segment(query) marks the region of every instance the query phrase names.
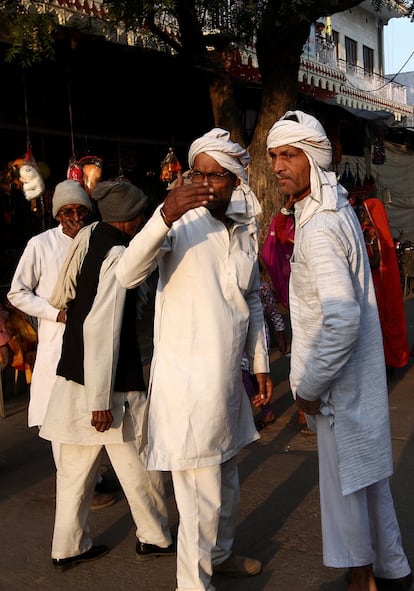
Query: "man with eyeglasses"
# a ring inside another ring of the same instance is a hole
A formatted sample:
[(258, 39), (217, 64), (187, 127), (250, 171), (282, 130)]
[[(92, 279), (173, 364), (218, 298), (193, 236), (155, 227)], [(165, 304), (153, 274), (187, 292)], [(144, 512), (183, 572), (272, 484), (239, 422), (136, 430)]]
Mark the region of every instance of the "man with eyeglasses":
[(238, 450), (259, 438), (250, 403), (242, 385), (241, 358), (245, 348), (259, 385), (259, 391), (252, 402), (257, 407), (271, 399), (273, 387), (270, 377), (263, 311), (260, 299), (260, 284), (258, 263), (257, 216), (262, 210), (247, 182), (246, 168), (249, 160), (246, 150), (231, 140), (228, 131), (216, 127), (193, 142), (189, 149), (190, 183), (186, 184), (180, 175), (175, 185), (141, 231), (131, 242), (118, 263), (116, 274), (122, 286), (132, 288), (144, 280), (158, 265), (159, 281), (156, 298), (153, 358), (149, 383), (148, 425), (143, 435), (143, 443), (147, 443), (147, 469), (171, 471), (179, 517), (177, 556), (177, 590), (212, 589), (211, 578), (213, 573), (246, 577), (258, 574), (263, 566), (259, 560), (234, 554), (233, 544), (240, 497), (237, 461)]
[[(37, 320), (38, 343), (30, 390), (30, 398), (28, 410), (28, 427), (41, 426), (47, 407), (52, 387), (56, 378), (56, 369), (61, 353), (62, 339), (65, 328), (65, 312), (54, 308), (48, 302), (67, 254), (75, 236), (81, 228), (87, 224), (92, 207), (89, 197), (79, 183), (73, 180), (66, 180), (56, 185), (52, 201), (52, 212), (59, 225), (31, 238), (28, 242), (15, 271), (7, 297), (11, 304)], [(99, 509), (109, 506), (115, 502), (115, 496), (107, 493), (95, 493), (94, 508)], [(60, 444), (52, 441), (52, 451), (56, 467), (58, 464)]]

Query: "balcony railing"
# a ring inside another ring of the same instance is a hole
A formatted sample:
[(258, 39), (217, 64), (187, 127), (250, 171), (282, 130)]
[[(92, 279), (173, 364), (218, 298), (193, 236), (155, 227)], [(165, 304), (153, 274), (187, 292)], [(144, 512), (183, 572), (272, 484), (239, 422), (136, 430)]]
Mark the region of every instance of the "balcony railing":
[(407, 100), (406, 87), (396, 82), (391, 81), (383, 76), (375, 72), (369, 72), (359, 66), (350, 64), (341, 59), (337, 59), (336, 51), (336, 47), (334, 43), (322, 37), (316, 37), (310, 40), (305, 44), (302, 56), (313, 61), (339, 70), (345, 75), (347, 84), (352, 87), (363, 92), (369, 92), (378, 97), (401, 104), (406, 104)]
[(402, 104), (407, 104), (407, 98), (406, 87), (385, 77), (374, 72), (369, 72), (358, 66), (347, 64), (345, 60), (338, 60), (337, 67), (345, 74), (348, 85), (364, 91), (372, 93), (381, 98)]

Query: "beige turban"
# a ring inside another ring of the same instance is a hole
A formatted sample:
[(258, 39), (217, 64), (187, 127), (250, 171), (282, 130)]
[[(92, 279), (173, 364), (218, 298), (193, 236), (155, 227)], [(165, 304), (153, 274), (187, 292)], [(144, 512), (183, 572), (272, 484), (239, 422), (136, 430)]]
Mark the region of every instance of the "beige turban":
[(305, 206), (299, 224), (303, 225), (319, 209), (338, 209), (338, 191), (343, 196), (342, 187), (338, 186), (335, 173), (327, 171), (332, 161), (332, 146), (323, 127), (316, 118), (301, 111), (287, 111), (272, 127), (268, 133), (267, 140), (267, 149), (287, 145), (291, 145), (304, 151), (310, 163), (310, 179), (311, 193), (309, 202)]
[(193, 168), (194, 161), (197, 155), (201, 153), (205, 153), (213, 158), (224, 168), (230, 171), (242, 180), (247, 181), (247, 175), (246, 169), (250, 161), (250, 159), (246, 149), (242, 148), (238, 143), (231, 141), (229, 132), (220, 128), (214, 128), (193, 142), (190, 147), (188, 157), (190, 168)]

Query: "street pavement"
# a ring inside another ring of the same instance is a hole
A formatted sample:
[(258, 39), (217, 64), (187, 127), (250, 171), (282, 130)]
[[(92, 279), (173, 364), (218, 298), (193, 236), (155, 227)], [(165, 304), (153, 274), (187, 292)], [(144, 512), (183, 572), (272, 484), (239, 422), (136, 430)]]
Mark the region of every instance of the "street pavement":
[[(90, 526), (95, 544), (106, 543), (111, 549), (110, 553), (99, 560), (81, 565), (62, 573), (53, 569), (50, 557), (50, 546), (54, 515), (54, 467), (49, 443), (39, 438), (36, 429), (27, 428), (27, 393), (5, 399), (6, 417), (0, 421), (0, 591), (175, 591), (175, 557), (164, 557), (142, 563), (135, 558), (135, 530), (126, 501), (121, 492), (117, 492), (118, 502), (107, 509), (90, 512)], [(315, 436), (303, 434), (297, 422), (288, 383), (289, 358), (272, 352), (272, 376), (276, 386), (272, 404), (277, 417), (277, 422), (261, 432), (261, 439), (242, 450), (239, 456), (241, 491), (241, 508), (235, 546), (237, 552), (261, 559), (264, 565), (262, 573), (254, 577), (238, 579), (217, 575), (212, 578), (217, 591), (346, 591), (344, 570), (323, 567), (322, 561), (317, 459)], [(395, 470), (391, 483), (405, 547), (409, 559), (414, 565), (414, 360), (410, 359), (408, 367), (396, 371), (389, 381), (390, 393), (389, 397)], [(172, 531), (177, 528), (177, 515), (169, 474), (165, 474)], [(406, 308), (410, 347), (414, 341), (414, 299), (406, 299)], [(150, 337), (147, 333), (144, 348), (149, 359)], [(108, 463), (107, 476), (114, 477)]]

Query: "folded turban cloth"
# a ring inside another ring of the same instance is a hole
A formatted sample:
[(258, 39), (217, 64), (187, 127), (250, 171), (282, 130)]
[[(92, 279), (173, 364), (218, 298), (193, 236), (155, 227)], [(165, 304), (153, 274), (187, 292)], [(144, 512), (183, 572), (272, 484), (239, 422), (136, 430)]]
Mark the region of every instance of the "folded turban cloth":
[(230, 171), (242, 180), (247, 181), (247, 175), (246, 168), (250, 161), (250, 158), (246, 150), (236, 142), (231, 141), (229, 132), (220, 128), (214, 128), (193, 142), (190, 147), (188, 158), (190, 168), (193, 168), (194, 161), (197, 155), (201, 153), (205, 153), (213, 158), (224, 168)]
[(301, 111), (287, 111), (272, 127), (268, 133), (267, 140), (267, 149), (280, 147), (286, 145), (291, 145), (304, 151), (310, 163), (310, 185), (311, 189), (310, 200), (305, 206), (299, 221), (299, 225), (303, 225), (319, 209), (338, 209), (338, 191), (341, 197), (347, 196), (337, 182), (335, 173), (327, 171), (332, 161), (332, 146), (323, 127), (316, 118)]
[(247, 222), (263, 211), (259, 202), (247, 183), (247, 167), (250, 161), (250, 157), (246, 149), (239, 144), (231, 140), (229, 131), (219, 128), (213, 128), (213, 129), (194, 141), (191, 145), (189, 149), (188, 159), (190, 168), (192, 168), (197, 154), (204, 153), (208, 155), (218, 162), (219, 165), (233, 173), (239, 178), (241, 182), (234, 190), (226, 212), (227, 216), (241, 223)]
[[(285, 145), (291, 145), (301, 149), (311, 156), (321, 169), (328, 169), (331, 163), (332, 157), (332, 147), (324, 129), (320, 123), (316, 118), (301, 111), (288, 111), (285, 115), (274, 124), (270, 130), (267, 137), (267, 148), (273, 148)], [(298, 122), (286, 119), (289, 117), (296, 117)]]

